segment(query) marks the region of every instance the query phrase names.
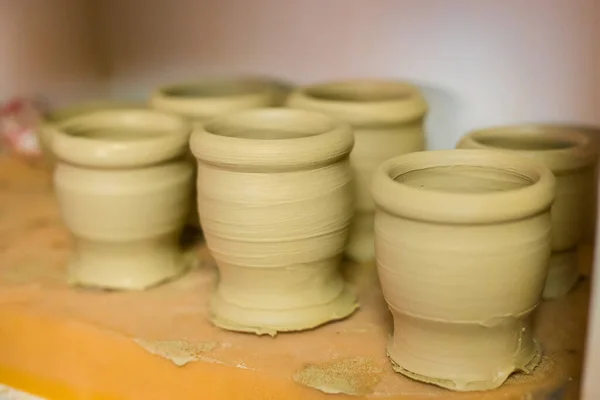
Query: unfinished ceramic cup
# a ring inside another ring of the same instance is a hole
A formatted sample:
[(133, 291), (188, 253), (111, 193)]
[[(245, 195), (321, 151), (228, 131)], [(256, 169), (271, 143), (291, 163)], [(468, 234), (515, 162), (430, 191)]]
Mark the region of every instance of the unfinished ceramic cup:
[[(264, 107), (273, 107), (283, 105), (291, 86), (277, 80), (250, 76), (242, 76), (240, 77), (218, 78), (207, 78), (190, 82), (170, 85), (159, 88), (152, 96), (150, 102), (152, 108), (173, 113), (185, 118), (195, 125), (203, 124), (215, 116), (241, 110)], [(188, 221), (191, 226), (199, 227), (197, 211), (194, 207)], [(190, 162), (195, 166), (196, 161), (190, 153)], [(195, 191), (192, 195), (195, 200)]]
[(531, 319), (542, 295), (551, 249), (551, 225), (550, 208), (555, 195), (555, 180), (549, 169), (535, 161), (491, 151), (463, 150), (447, 150), (413, 153), (397, 157), (383, 163), (374, 176), (373, 195), (377, 208), (375, 219), (376, 262), (384, 296), (394, 320), (394, 331), (387, 350), (395, 370), (411, 378), (458, 391), (486, 390), (498, 387), (516, 370), (530, 372), (540, 360), (540, 348), (532, 336)]
[[(593, 186), (588, 197), (587, 205), (585, 213), (588, 217), (585, 217), (586, 229), (586, 233), (583, 241), (592, 245), (595, 243), (595, 239), (597, 215), (597, 207), (598, 169), (598, 159), (595, 160), (595, 173)], [(556, 130), (559, 129), (569, 131), (576, 130), (586, 135), (591, 141), (594, 147), (598, 150), (600, 141), (600, 127), (581, 125), (550, 124), (538, 125), (541, 129), (543, 127)], [(598, 153), (596, 153), (596, 158), (598, 157)]]
[(75, 238), (75, 247), (69, 270), (70, 281), (76, 285), (113, 289), (141, 290), (172, 278), (184, 272), (185, 264), (178, 240), (189, 211), (193, 175), (192, 166), (184, 158), (191, 126), (178, 117), (151, 110), (113, 110), (95, 112), (72, 118), (59, 125), (53, 135), (52, 146), (59, 163), (55, 171), (55, 189), (64, 222)]
[(209, 78), (161, 87), (152, 95), (150, 103), (153, 108), (178, 114), (195, 123), (203, 123), (218, 115), (247, 109), (279, 106), (283, 104), (291, 87), (287, 84), (277, 80), (265, 78), (246, 76), (239, 77), (219, 78)]
[(552, 209), (553, 239), (552, 246), (553, 250), (544, 295), (546, 299), (557, 298), (565, 295), (573, 288), (579, 277), (579, 269), (577, 255), (577, 247), (587, 233), (589, 220), (594, 218), (589, 209), (594, 197), (593, 193), (596, 172), (597, 150), (590, 137), (576, 130), (546, 125), (522, 125), (486, 129), (473, 132), (463, 137), (457, 147), (462, 148), (499, 150), (517, 155), (539, 160), (551, 169), (557, 179), (557, 196)]
[(43, 155), (52, 168), (56, 161), (52, 152), (52, 146), (51, 142), (54, 129), (61, 123), (71, 118), (88, 113), (96, 111), (119, 109), (135, 109), (144, 108), (143, 104), (131, 101), (117, 100), (98, 100), (79, 103), (66, 107), (57, 109), (49, 113), (44, 116), (44, 121), (38, 130), (38, 138)]
[(423, 123), (427, 108), (426, 102), (416, 87), (402, 82), (383, 80), (353, 80), (319, 84), (298, 89), (291, 94), (288, 100), (288, 107), (319, 111), (352, 125), (355, 137), (355, 146), (350, 157), (352, 167), (355, 173), (355, 193), (357, 211), (353, 221), (346, 253), (349, 258), (357, 262), (368, 262), (374, 259), (373, 221), (374, 206), (370, 190), (373, 172), (384, 161), (396, 155), (424, 150), (425, 142)]
[(220, 280), (211, 301), (210, 308), (214, 324), (228, 330), (274, 335), (278, 332), (308, 329), (349, 316), (357, 307), (356, 299), (346, 286), (339, 269), (353, 211), (352, 178), (348, 157), (354, 143), (350, 127), (318, 113), (280, 108), (268, 108), (234, 113), (215, 119), (204, 126), (196, 127), (190, 141), (192, 151), (198, 161), (197, 179), (198, 209), (207, 244), (219, 268)]

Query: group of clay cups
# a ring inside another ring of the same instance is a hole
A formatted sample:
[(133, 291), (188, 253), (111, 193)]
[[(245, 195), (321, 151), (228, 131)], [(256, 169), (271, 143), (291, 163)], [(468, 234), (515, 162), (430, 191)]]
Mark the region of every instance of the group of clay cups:
[(146, 107), (110, 103), (49, 119), (42, 136), (56, 159), (55, 190), (66, 226), (76, 238), (68, 276), (77, 285), (130, 290), (145, 289), (185, 273), (188, 262), (178, 242), (185, 223), (200, 224), (209, 249), (219, 269), (219, 282), (209, 304), (213, 323), (225, 329), (263, 334), (309, 329), (351, 315), (358, 307), (357, 295), (340, 270), (343, 256), (368, 267), (375, 260), (383, 294), (394, 319), (395, 330), (387, 350), (395, 368), (408, 376), (457, 390), (476, 390), (497, 387), (516, 369), (531, 370), (540, 358), (540, 349), (531, 332), (531, 318), (542, 297), (564, 296), (578, 280), (576, 252), (593, 219), (597, 151), (590, 136), (576, 128), (538, 125), (486, 129), (468, 134), (458, 143), (459, 150), (425, 151), (424, 121), (428, 106), (417, 88), (407, 83), (387, 80), (342, 81), (295, 88), (270, 79), (246, 78), (234, 80), (212, 80), (159, 88)]

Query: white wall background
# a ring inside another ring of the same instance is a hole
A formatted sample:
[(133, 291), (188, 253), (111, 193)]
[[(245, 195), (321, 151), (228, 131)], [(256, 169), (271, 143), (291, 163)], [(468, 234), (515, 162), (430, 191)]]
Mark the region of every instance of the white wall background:
[[(292, 1), (270, 0), (102, 0), (0, 0), (0, 99), (13, 94), (43, 93), (59, 104), (83, 98), (109, 94), (122, 97), (145, 97), (156, 85), (203, 74), (256, 73), (272, 74), (301, 84), (328, 79), (371, 76), (395, 77), (415, 81), (423, 87), (432, 109), (428, 125), (430, 148), (450, 148), (464, 132), (479, 126), (530, 121), (554, 121), (600, 124), (600, 0), (312, 0)], [(590, 349), (589, 365), (600, 375), (600, 294), (594, 302), (597, 315), (591, 325), (596, 341)], [(597, 378), (588, 380), (586, 399), (600, 399), (600, 385)]]
[(106, 11), (108, 47), (111, 51), (114, 94), (122, 94), (153, 86), (167, 80), (204, 73), (261, 72), (281, 76), (300, 83), (344, 77), (381, 76), (409, 79), (421, 83), (432, 105), (429, 142), (433, 148), (452, 147), (458, 137), (468, 129), (484, 125), (537, 120), (600, 123), (600, 100), (595, 95), (600, 89), (597, 46), (599, 36), (600, 8), (598, 0), (514, 0), (492, 1), (470, 0), (306, 0), (293, 2), (273, 0), (167, 1), (147, 0), (142, 14), (139, 0), (110, 0)]
[(43, 93), (60, 105), (84, 97), (97, 97), (108, 93), (122, 97), (143, 97), (157, 84), (199, 75), (252, 72), (270, 74), (300, 83), (339, 78), (371, 76), (395, 77), (415, 81), (423, 87), (432, 109), (428, 126), (431, 148), (450, 148), (465, 131), (484, 125), (529, 121), (552, 121), (600, 123), (600, 58), (598, 47), (600, 32), (600, 0), (452, 0), (305, 0), (296, 2), (273, 0), (105, 0), (98, 2), (91, 0), (0, 0), (0, 98), (16, 93)]

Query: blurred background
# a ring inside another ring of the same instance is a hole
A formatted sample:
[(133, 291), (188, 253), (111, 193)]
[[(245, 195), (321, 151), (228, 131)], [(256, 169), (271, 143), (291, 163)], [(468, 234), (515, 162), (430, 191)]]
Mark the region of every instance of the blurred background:
[(465, 131), (479, 126), (530, 121), (600, 123), (600, 3), (596, 0), (507, 0), (499, 2), (471, 0), (448, 1), (442, 0), (308, 0), (292, 2), (272, 0), (180, 0), (176, 1), (156, 0), (0, 0), (0, 99), (16, 95), (43, 95), (57, 106), (84, 98), (111, 96), (143, 98), (159, 84), (206, 74), (255, 73), (271, 75), (299, 83), (366, 76), (395, 77), (412, 80), (423, 88), (432, 108), (428, 124), (430, 148), (450, 148)]

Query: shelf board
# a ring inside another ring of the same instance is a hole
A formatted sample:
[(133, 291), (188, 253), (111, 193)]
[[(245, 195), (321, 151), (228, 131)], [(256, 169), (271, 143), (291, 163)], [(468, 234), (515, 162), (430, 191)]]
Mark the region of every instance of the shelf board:
[[(393, 372), (385, 354), (385, 345), (392, 325), (374, 274), (365, 273), (359, 286), (361, 309), (350, 318), (302, 333), (281, 334), (274, 338), (227, 332), (212, 326), (208, 320), (207, 303), (215, 281), (215, 266), (206, 248), (200, 244), (195, 250), (200, 256), (200, 263), (186, 276), (146, 292), (109, 292), (69, 288), (65, 283), (65, 265), (70, 252), (70, 237), (61, 224), (51, 190), (49, 174), (15, 159), (3, 157), (0, 164), (0, 382), (49, 399), (203, 399), (265, 399), (308, 400), (344, 398), (477, 400), (545, 399), (563, 392), (577, 399), (585, 336), (590, 281), (583, 278), (573, 293), (561, 300), (542, 302), (537, 316), (536, 333), (544, 348), (544, 360), (532, 375), (515, 374), (499, 389), (481, 393), (459, 393), (416, 382)], [(318, 388), (355, 395), (328, 395)], [(588, 246), (582, 259), (590, 261)]]

